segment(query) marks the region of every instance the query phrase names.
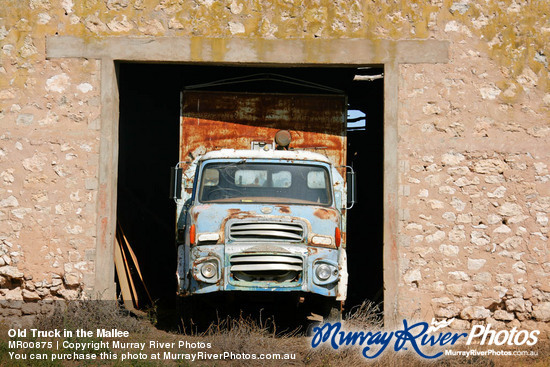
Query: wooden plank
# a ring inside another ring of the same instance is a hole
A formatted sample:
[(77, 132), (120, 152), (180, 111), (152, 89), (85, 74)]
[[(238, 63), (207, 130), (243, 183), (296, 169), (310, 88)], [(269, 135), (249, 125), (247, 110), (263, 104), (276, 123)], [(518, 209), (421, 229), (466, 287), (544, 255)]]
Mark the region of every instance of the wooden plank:
[(149, 299), (151, 303), (153, 305), (153, 301), (151, 297), (147, 287), (144, 281), (139, 265), (137, 258), (130, 245), (119, 223), (118, 225), (121, 236), (132, 259), (132, 260), (137, 271), (140, 279)]
[(121, 288), (122, 297), (124, 305), (127, 310), (134, 311), (135, 309), (133, 304), (132, 297), (128, 280), (128, 275), (126, 271), (124, 263), (120, 245), (117, 239), (114, 248), (114, 254), (115, 266), (120, 288)]
[[(124, 268), (126, 272), (130, 287), (129, 287), (131, 291), (133, 303), (136, 308), (139, 308), (139, 299), (135, 285), (131, 274), (131, 270), (125, 253), (123, 248), (120, 246), (124, 267)], [(120, 232), (117, 232), (118, 237), (119, 237), (117, 242), (120, 243)]]

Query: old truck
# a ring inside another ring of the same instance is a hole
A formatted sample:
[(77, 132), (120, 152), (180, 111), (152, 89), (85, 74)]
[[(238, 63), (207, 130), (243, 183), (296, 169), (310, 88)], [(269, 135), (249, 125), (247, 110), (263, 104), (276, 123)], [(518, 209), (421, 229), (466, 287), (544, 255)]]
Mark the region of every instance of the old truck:
[[(328, 318), (340, 318), (347, 291), (348, 277), (346, 255), (346, 210), (354, 204), (354, 173), (346, 165), (346, 97), (340, 94), (277, 94), (201, 91), (189, 90), (182, 93), (182, 107), (179, 163), (173, 168), (171, 195), (177, 203), (176, 245), (177, 249), (177, 295), (184, 301), (212, 296), (210, 305), (227, 304), (226, 300), (248, 296), (255, 300), (266, 297), (275, 303), (287, 299), (298, 308)], [(204, 311), (204, 302), (199, 311)]]

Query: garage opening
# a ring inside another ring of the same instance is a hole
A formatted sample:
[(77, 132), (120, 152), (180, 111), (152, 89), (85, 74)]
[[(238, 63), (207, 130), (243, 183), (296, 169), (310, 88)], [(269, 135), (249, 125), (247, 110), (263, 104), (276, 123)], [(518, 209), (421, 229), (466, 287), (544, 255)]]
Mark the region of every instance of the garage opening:
[[(176, 258), (175, 239), (175, 204), (169, 197), (170, 168), (178, 161), (180, 112), (180, 93), (186, 86), (212, 82), (223, 79), (245, 77), (249, 75), (269, 73), (297, 79), (344, 91), (348, 99), (348, 151), (347, 162), (357, 173), (359, 201), (348, 213), (347, 233), (349, 285), (345, 311), (367, 299), (379, 303), (383, 302), (383, 125), (383, 68), (378, 66), (360, 67), (290, 67), (286, 68), (215, 66), (206, 65), (119, 63), (119, 90), (120, 102), (117, 212), (118, 222), (139, 263), (141, 276), (156, 307), (169, 309), (174, 307)], [(291, 93), (294, 88), (264, 82), (255, 92), (270, 93)], [(136, 283), (140, 306), (146, 306), (149, 302), (145, 291)], [(247, 92), (246, 85), (238, 86), (232, 85), (232, 90)]]

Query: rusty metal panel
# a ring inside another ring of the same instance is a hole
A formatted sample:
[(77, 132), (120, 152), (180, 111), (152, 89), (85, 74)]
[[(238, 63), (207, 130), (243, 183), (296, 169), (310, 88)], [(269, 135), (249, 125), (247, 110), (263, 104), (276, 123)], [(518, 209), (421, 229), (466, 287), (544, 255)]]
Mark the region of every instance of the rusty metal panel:
[(250, 149), (252, 141), (272, 142), (276, 132), (282, 129), (290, 130), (292, 137), (291, 149), (311, 150), (325, 155), (337, 166), (346, 165), (346, 127), (347, 101), (345, 95), (309, 94), (276, 94), (208, 91), (183, 91), (182, 102), (180, 148), (180, 161), (188, 161), (208, 151), (226, 148), (241, 149)]

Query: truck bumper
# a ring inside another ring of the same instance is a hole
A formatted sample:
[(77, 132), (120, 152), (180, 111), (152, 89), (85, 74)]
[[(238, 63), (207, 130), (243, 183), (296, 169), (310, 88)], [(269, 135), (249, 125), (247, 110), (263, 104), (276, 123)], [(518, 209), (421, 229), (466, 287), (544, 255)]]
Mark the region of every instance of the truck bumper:
[[(345, 289), (347, 285), (347, 269), (344, 249), (332, 249), (316, 247), (278, 244), (233, 244), (231, 245), (212, 245), (196, 246), (191, 249), (189, 265), (185, 272), (188, 278), (189, 289), (184, 291), (184, 282), (180, 280), (180, 292), (187, 295), (196, 294), (203, 294), (222, 291), (297, 292), (307, 292), (329, 297), (334, 297), (340, 300), (345, 300)], [(216, 267), (215, 274), (209, 278), (205, 277), (213, 274), (212, 265)], [(209, 264), (207, 269), (203, 269), (204, 265)]]

